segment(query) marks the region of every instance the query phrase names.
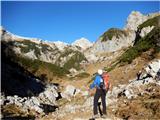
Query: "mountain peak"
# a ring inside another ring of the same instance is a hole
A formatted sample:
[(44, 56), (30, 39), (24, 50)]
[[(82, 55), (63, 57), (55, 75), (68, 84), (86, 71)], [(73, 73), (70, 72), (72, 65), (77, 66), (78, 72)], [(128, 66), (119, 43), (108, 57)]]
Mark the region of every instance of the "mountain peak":
[(82, 48), (84, 50), (88, 48), (93, 45), (93, 43), (89, 41), (89, 40), (83, 37), (81, 38), (76, 40), (71, 44), (74, 46), (78, 46)]

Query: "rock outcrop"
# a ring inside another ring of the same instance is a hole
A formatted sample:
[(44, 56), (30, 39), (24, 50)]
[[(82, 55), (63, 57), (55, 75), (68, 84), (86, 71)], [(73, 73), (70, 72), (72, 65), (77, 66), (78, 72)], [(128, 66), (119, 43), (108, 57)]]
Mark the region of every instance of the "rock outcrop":
[(44, 91), (45, 92), (40, 93), (38, 97), (43, 104), (47, 104), (56, 105), (56, 98), (58, 98), (59, 97), (58, 90), (57, 86), (53, 85), (47, 85)]
[[(125, 26), (122, 30), (117, 28), (112, 28), (108, 30), (100, 36), (96, 42), (93, 45), (87, 52), (90, 51), (90, 53), (98, 54), (99, 53), (105, 53), (114, 52), (120, 50), (124, 48), (128, 48), (129, 46), (133, 46), (137, 35), (143, 37), (149, 33), (154, 27), (152, 26), (148, 26), (144, 28), (140, 31), (140, 33), (138, 32), (139, 28), (139, 25), (143, 24), (146, 21), (159, 15), (159, 13), (150, 14), (148, 15), (144, 15), (141, 13), (137, 11), (132, 11), (130, 15), (128, 16), (126, 25)], [(89, 54), (87, 54), (86, 56), (88, 59)]]
[(39, 114), (43, 114), (46, 110), (44, 109), (50, 109), (48, 108), (44, 108), (43, 105), (54, 106), (52, 107), (56, 106), (56, 98), (60, 97), (59, 96), (57, 89), (58, 88), (54, 85), (47, 85), (44, 91), (41, 93), (36, 97), (37, 96), (27, 97), (20, 97), (16, 95), (12, 96), (6, 96), (6, 97), (2, 95), (1, 98), (1, 105), (5, 106), (6, 105), (14, 105), (20, 107), (18, 108), (22, 110), (22, 111), (27, 113), (28, 115), (29, 113), (29, 111), (32, 110), (36, 111)]
[(143, 23), (149, 19), (150, 19), (159, 15), (158, 11), (157, 13), (153, 13), (146, 15), (143, 14), (138, 11), (132, 11), (130, 15), (129, 15), (127, 19), (127, 23), (125, 27), (124, 28), (125, 30), (129, 30), (136, 31), (138, 30), (139, 25)]
[(121, 49), (121, 48), (125, 48), (129, 46), (133, 45), (135, 38), (135, 33), (131, 32), (130, 33), (129, 31), (127, 36), (124, 35), (120, 35), (122, 36), (118, 38), (114, 36), (113, 36), (111, 40), (101, 41), (101, 39), (98, 40), (93, 46), (92, 50), (97, 53), (110, 52), (114, 52)]
[(155, 26), (147, 26), (149, 27), (142, 28), (140, 35), (142, 37), (146, 36), (154, 27)]
[(143, 22), (147, 20), (147, 16), (146, 16), (141, 13), (137, 11), (132, 11), (130, 15), (129, 15), (127, 19), (127, 23), (124, 29), (135, 31), (137, 31), (138, 26), (143, 23)]
[(160, 80), (156, 80), (156, 76), (158, 76), (158, 72), (160, 68), (160, 60), (156, 59), (158, 60), (155, 60), (151, 62), (146, 66), (145, 65), (144, 70), (137, 79), (131, 80), (129, 84), (125, 85), (119, 85), (118, 87), (114, 87), (111, 93), (110, 97), (118, 98), (119, 96), (123, 95), (127, 97), (129, 99), (135, 98), (139, 95), (137, 94), (143, 94), (145, 86), (151, 83), (154, 83), (160, 86)]

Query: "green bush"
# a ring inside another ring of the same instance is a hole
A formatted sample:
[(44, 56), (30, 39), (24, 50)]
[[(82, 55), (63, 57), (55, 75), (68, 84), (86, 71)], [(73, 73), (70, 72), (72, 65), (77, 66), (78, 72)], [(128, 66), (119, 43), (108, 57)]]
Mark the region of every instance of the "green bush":
[(123, 62), (131, 63), (134, 58), (135, 60), (136, 55), (137, 57), (138, 55), (139, 54), (137, 49), (134, 47), (131, 48), (124, 53), (121, 57), (120, 61)]
[(40, 69), (45, 69), (51, 72), (51, 74), (52, 72), (54, 76), (63, 76), (68, 73), (70, 73), (64, 68), (60, 68), (62, 67), (57, 66), (54, 64), (41, 61), (37, 59), (33, 60), (28, 58), (21, 57), (17, 57), (16, 59), (16, 63), (17, 62), (23, 67), (26, 69), (32, 71), (30, 72), (35, 72), (39, 70)]
[(115, 28), (112, 28), (110, 29), (101, 36), (100, 38), (102, 42), (107, 40), (107, 39), (111, 40), (113, 36), (116, 36), (118, 38), (123, 35), (127, 36), (127, 33), (123, 30)]

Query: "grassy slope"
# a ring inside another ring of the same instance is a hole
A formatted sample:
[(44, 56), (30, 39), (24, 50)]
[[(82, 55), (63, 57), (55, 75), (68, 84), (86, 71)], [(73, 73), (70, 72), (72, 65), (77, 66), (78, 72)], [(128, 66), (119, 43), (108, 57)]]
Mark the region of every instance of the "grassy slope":
[(35, 60), (30, 59), (21, 57), (16, 57), (16, 59), (15, 59), (18, 63), (19, 64), (26, 69), (34, 74), (38, 77), (42, 79), (43, 80), (51, 80), (55, 77), (57, 76), (58, 77), (62, 77), (66, 75), (64, 74), (70, 73), (64, 68), (62, 68), (54, 64), (49, 63), (38, 60), (37, 59)]
[(76, 51), (74, 55), (69, 59), (71, 60), (69, 60), (64, 64), (64, 68), (68, 69), (73, 68), (77, 68), (75, 69), (80, 70), (81, 69), (80, 64), (81, 61), (86, 60), (85, 56), (80, 52)]
[(87, 60), (84, 55), (84, 54), (78, 51), (75, 51), (69, 48), (68, 48), (62, 53), (61, 54), (57, 60), (56, 63), (57, 64), (59, 65), (61, 61), (61, 58), (65, 58), (66, 56), (66, 59), (69, 55), (74, 54), (65, 62), (63, 67), (67, 69), (68, 70), (72, 68), (74, 68), (78, 70), (81, 69), (80, 64), (83, 60)]
[[(45, 44), (37, 44), (31, 41), (27, 40), (23, 41), (4, 43), (3, 46), (5, 43), (5, 48), (3, 49), (7, 49), (10, 48), (9, 53), (8, 51), (8, 55), (12, 60), (12, 61), (17, 63), (23, 67), (27, 70), (31, 72), (38, 77), (39, 77), (45, 80), (51, 80), (55, 77), (62, 77), (69, 73), (68, 70), (71, 68), (76, 68), (78, 71), (81, 67), (80, 66), (80, 62), (87, 59), (85, 57), (81, 52), (77, 51), (75, 51), (71, 49), (65, 49), (67, 50), (63, 53), (61, 55), (58, 60), (56, 61), (59, 63), (60, 61), (61, 63), (60, 58), (67, 57), (69, 56), (67, 55), (74, 53), (74, 55), (68, 60), (66, 62), (63, 67), (59, 67), (59, 64), (56, 64), (49, 63), (42, 61), (41, 61), (37, 59), (33, 60), (25, 57), (23, 57), (20, 55), (15, 55), (13, 49), (14, 46), (17, 45), (21, 48), (22, 52), (22, 53), (26, 53), (32, 50), (34, 50), (35, 54), (37, 57), (39, 56), (41, 51), (43, 51), (45, 54), (46, 49), (48, 51), (54, 51), (52, 52), (56, 51), (52, 49), (52, 48)], [(25, 46), (20, 46), (23, 44)]]
[(111, 40), (113, 36), (116, 36), (118, 38), (123, 35), (127, 36), (127, 33), (123, 30), (116, 28), (112, 28), (107, 31), (100, 37), (102, 42), (105, 41), (107, 41), (107, 39)]
[(157, 16), (153, 18), (149, 19), (140, 25), (139, 26), (138, 28), (141, 29), (145, 27), (152, 26), (159, 26), (160, 22), (159, 24), (160, 19), (160, 15), (158, 16)]
[(160, 52), (160, 50), (158, 46), (157, 45), (158, 41), (159, 43), (160, 33), (159, 35), (160, 27), (160, 23), (159, 25), (160, 19), (160, 15), (158, 16), (157, 16), (153, 18), (149, 19), (137, 27), (140, 29), (140, 30), (145, 27), (151, 26), (155, 26), (155, 28), (149, 33), (144, 37), (139, 39), (134, 46), (130, 48), (121, 56), (120, 60), (121, 64), (123, 62), (131, 63), (133, 60), (144, 52), (150, 49), (151, 48), (153, 48), (155, 51), (155, 53)]
[[(59, 77), (66, 76), (64, 75), (70, 72), (64, 68), (62, 68), (54, 64), (49, 63), (38, 60), (39, 59), (34, 60), (27, 58), (23, 57), (20, 55), (16, 55), (13, 50), (14, 44), (15, 46), (14, 42), (11, 42), (7, 43), (2, 41), (1, 44), (2, 42), (2, 48), (4, 49), (2, 49), (4, 53), (6, 58), (9, 59), (14, 62), (19, 64), (22, 67), (32, 73), (36, 76), (44, 79), (48, 79), (50, 80), (57, 76)], [(32, 45), (31, 45), (32, 47), (34, 46)]]
[(106, 69), (104, 70), (110, 71), (114, 69), (117, 65), (125, 65), (126, 63), (128, 64), (132, 63), (132, 61), (143, 53), (151, 49), (152, 49), (152, 57), (154, 57), (154, 54), (158, 53), (159, 51), (160, 53), (160, 47), (158, 45), (160, 36), (159, 31), (160, 31), (160, 27), (156, 27), (149, 33), (143, 38), (142, 38), (132, 47), (131, 47), (118, 58), (118, 60), (115, 60), (117, 61), (113, 63), (112, 66), (104, 68)]
[(134, 46), (129, 48), (118, 60), (117, 62), (113, 63), (114, 64), (110, 67), (106, 68), (107, 71), (111, 71), (112, 70), (120, 63), (122, 66), (125, 63), (129, 63), (129, 64), (136, 58), (146, 51), (152, 48), (154, 49), (154, 53), (160, 52), (160, 49), (158, 45), (156, 44), (159, 43), (160, 33), (159, 35), (160, 27), (160, 15), (157, 16), (153, 18), (149, 19), (140, 25), (139, 24), (138, 29), (140, 29), (140, 30), (145, 27), (151, 26), (155, 26), (155, 27), (149, 34), (142, 38), (139, 38)]
[(127, 63), (131, 63), (133, 60), (144, 52), (150, 49), (151, 48), (153, 48), (155, 51), (155, 53), (160, 52), (160, 50), (158, 46), (157, 45), (158, 40), (160, 37), (159, 30), (160, 32), (160, 27), (155, 27), (148, 35), (143, 38), (142, 38), (135, 44), (136, 45), (132, 47), (125, 52), (120, 58), (120, 62), (122, 63), (126, 62)]

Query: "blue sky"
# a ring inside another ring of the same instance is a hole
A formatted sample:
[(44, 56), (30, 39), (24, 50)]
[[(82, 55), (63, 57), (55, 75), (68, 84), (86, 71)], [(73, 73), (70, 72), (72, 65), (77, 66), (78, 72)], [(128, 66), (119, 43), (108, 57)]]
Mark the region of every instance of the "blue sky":
[(49, 2), (40, 1), (42, 2), (34, 1), (36, 2), (30, 1), (21, 1), (17, 2), (13, 1), (8, 2), (4, 0), (1, 4), (1, 17), (2, 15), (1, 22), (2, 26), (9, 31), (17, 35), (28, 37), (40, 38), (44, 40), (55, 41), (59, 40), (65, 42), (70, 43), (79, 38), (84, 37), (88, 39), (93, 42), (97, 40), (99, 36), (105, 32), (108, 29), (112, 27), (123, 28), (126, 22), (128, 15), (134, 10), (139, 11), (144, 14), (154, 12), (158, 12), (159, 8), (159, 2), (150, 1), (146, 2), (145, 1), (137, 2), (126, 1), (124, 2), (111, 2), (107, 1), (99, 2), (90, 2), (84, 1), (78, 2), (74, 1), (66, 2), (47, 1)]

